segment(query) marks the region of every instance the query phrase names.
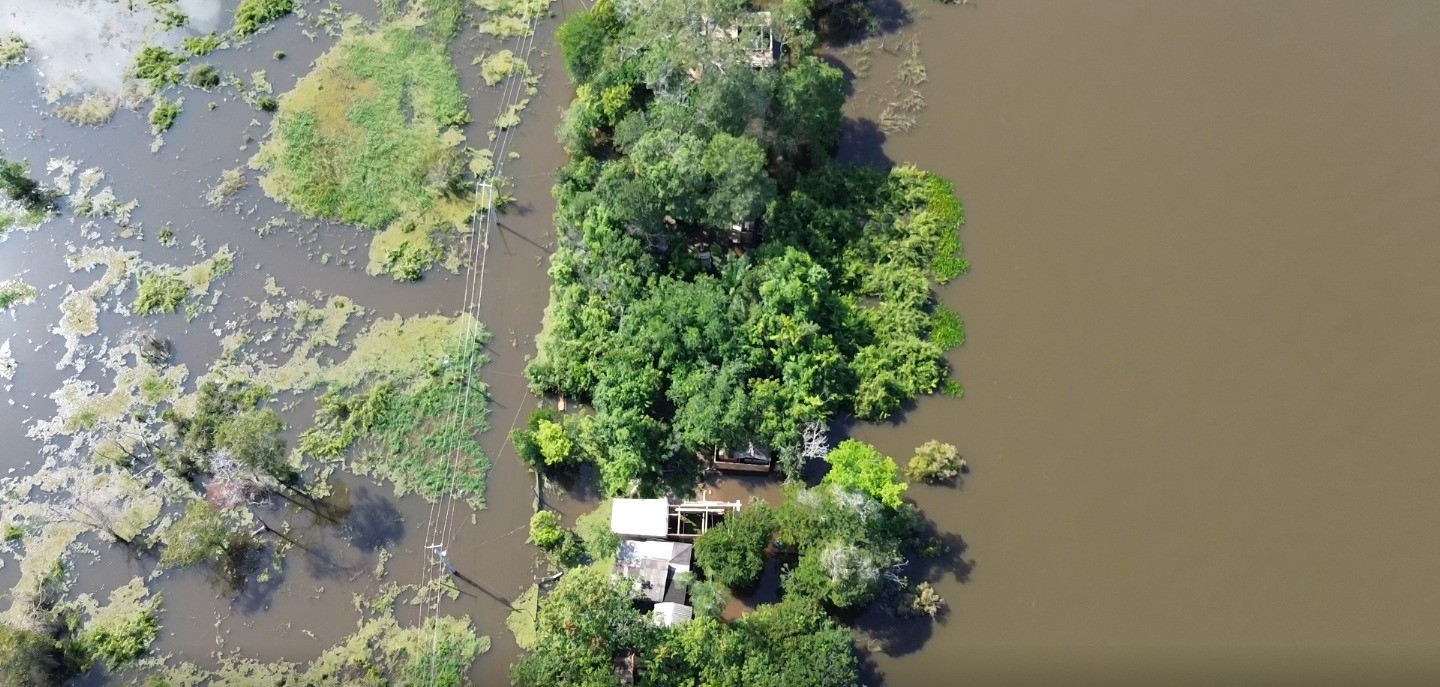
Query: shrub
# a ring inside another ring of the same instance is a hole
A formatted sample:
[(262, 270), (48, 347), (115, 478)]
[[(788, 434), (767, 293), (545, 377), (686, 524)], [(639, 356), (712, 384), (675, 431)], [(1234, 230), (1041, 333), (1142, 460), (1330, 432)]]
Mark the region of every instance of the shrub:
[(932, 484), (953, 479), (959, 474), (964, 462), (959, 456), (955, 446), (932, 440), (920, 446), (905, 468), (905, 474), (908, 479)]
[(133, 661), (143, 655), (158, 634), (158, 623), (153, 613), (147, 611), (93, 628), (85, 632), (80, 638), (80, 642), (90, 655), (104, 660), (112, 671)]
[(186, 75), (186, 82), (191, 85), (205, 90), (209, 90), (219, 85), (220, 81), (220, 77), (219, 73), (212, 65), (206, 64), (202, 64), (191, 68)]
[(731, 590), (753, 588), (758, 582), (765, 565), (764, 553), (774, 531), (774, 518), (772, 509), (762, 502), (755, 501), (697, 538), (694, 551), (697, 563), (709, 579), (718, 582)]
[(207, 55), (220, 47), (222, 42), (221, 38), (213, 33), (202, 36), (193, 36), (182, 39), (182, 48), (192, 56), (202, 56)]
[(898, 468), (893, 459), (882, 454), (871, 445), (854, 440), (846, 440), (825, 456), (825, 461), (832, 466), (822, 481), (826, 484), (832, 484), (869, 495), (884, 505), (893, 508), (898, 508), (902, 503), (901, 499), (908, 485), (898, 480)]
[(546, 510), (540, 510), (535, 513), (530, 520), (528, 541), (542, 550), (549, 552), (557, 549), (565, 538), (566, 530), (561, 526), (559, 517), (554, 511)]

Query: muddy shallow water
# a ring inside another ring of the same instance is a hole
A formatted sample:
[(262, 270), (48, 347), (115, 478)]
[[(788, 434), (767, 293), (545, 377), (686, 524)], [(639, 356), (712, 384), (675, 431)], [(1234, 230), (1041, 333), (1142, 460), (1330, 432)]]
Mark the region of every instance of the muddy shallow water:
[[(184, 89), (185, 109), (155, 155), (144, 114), (124, 111), (99, 128), (79, 128), (46, 116), (34, 82), (39, 61), (0, 73), (4, 152), (12, 159), (28, 158), (37, 177), (50, 157), (68, 156), (107, 171), (117, 196), (141, 200), (134, 218), (145, 227), (145, 239), (114, 240), (112, 225), (102, 226), (103, 243), (140, 251), (144, 260), (185, 265), (198, 259), (189, 241), (202, 236), (209, 251), (228, 243), (238, 251), (235, 273), (215, 282), (222, 295), (215, 312), (188, 323), (179, 314), (146, 319), (175, 341), (175, 362), (189, 364), (191, 384), (220, 352), (220, 341), (210, 328), (256, 314), (242, 299), (265, 300), (264, 277), (272, 274), (289, 297), (323, 301), (322, 295), (346, 294), (376, 318), (423, 313), (456, 314), (465, 303), (466, 277), (435, 269), (418, 283), (402, 284), (364, 274), (370, 232), (298, 220), (262, 194), (251, 171), (249, 186), (237, 196), (241, 210), (213, 211), (201, 199), (223, 170), (246, 165), (271, 119), (228, 93)], [(522, 156), (504, 161), (517, 199), (492, 231), (478, 316), (492, 335), (483, 377), (492, 395), (490, 426), (481, 442), (492, 462), (485, 508), (474, 519), (463, 503), (456, 508), (450, 558), (478, 586), (464, 588), (458, 600), (443, 602), (442, 613), (469, 616), (494, 646), (476, 662), (477, 683), (500, 683), (517, 649), (503, 626), (508, 602), (533, 582), (533, 550), (524, 544), (533, 495), (528, 475), (503, 442), (508, 429), (533, 403), (521, 376), (546, 300), (545, 257), (551, 240), (549, 178), (562, 155), (553, 137), (559, 106), (569, 98), (563, 78), (545, 78), (508, 148)], [(334, 524), (303, 512), (289, 517), (302, 548), (291, 551), (276, 581), (228, 591), (204, 569), (167, 573), (155, 587), (164, 595), (161, 634), (154, 651), (210, 666), (217, 650), (263, 661), (307, 661), (355, 630), (355, 594), (374, 595), (382, 582), (421, 583), (432, 507), (414, 495), (397, 500), (389, 483), (341, 476)], [(0, 432), (10, 448), (0, 455), (0, 469), (24, 469), (40, 446), (23, 438), (27, 426), (55, 412), (47, 395), (74, 371), (53, 369), (65, 345), (51, 332), (66, 282), (84, 286), (100, 273), (71, 274), (63, 264), (68, 245), (88, 245), (66, 216), (31, 234), (12, 233), (0, 248), (0, 280), (18, 276), (41, 289), (39, 301), (0, 315), (0, 341), (11, 339), (19, 369), (9, 395), (14, 404), (0, 404)], [(333, 41), (321, 32), (315, 40), (301, 33), (314, 27), (289, 17), (245, 47), (218, 52), (202, 60), (242, 75), (264, 68), (277, 94), (287, 91)], [(451, 48), (475, 119), (467, 130), (471, 147), (486, 148), (485, 130), (501, 108), (501, 88), (487, 88), (470, 62), (488, 46), (514, 48), (515, 39), (483, 39), (467, 29)], [(102, 554), (94, 564), (83, 555), (74, 574), (76, 591), (106, 590), (154, 569), (154, 560), (137, 560), (99, 542)], [(531, 65), (561, 76), (551, 20), (540, 23)], [(131, 325), (112, 313), (101, 313), (101, 332), (86, 342), (119, 335)], [(262, 239), (253, 230), (272, 216), (286, 218), (301, 231), (277, 230)], [(307, 424), (314, 405), (303, 400), (286, 416), (301, 429)], [(163, 222), (173, 224), (179, 247), (159, 247), (156, 236)], [(374, 16), (373, 1), (344, 2), (347, 10)], [(405, 624), (417, 621), (421, 609), (402, 606), (395, 615)], [(383, 582), (373, 576), (382, 549), (391, 554)], [(19, 566), (0, 568), (0, 584), (13, 585)], [(98, 364), (83, 373), (108, 388)], [(81, 682), (112, 684), (98, 673)], [(348, 336), (364, 326), (352, 319)], [(557, 17), (568, 10), (556, 2)]]
[(900, 456), (930, 437), (956, 443), (975, 470), (962, 490), (911, 489), (928, 514), (968, 542), (969, 584), (946, 576), (939, 589), (953, 605), (949, 621), (912, 654), (877, 661), (891, 685), (968, 684), (1385, 684), (1440, 679), (1440, 596), (1432, 580), (1440, 557), (1438, 486), (1440, 289), (1431, 273), (1440, 253), (1434, 218), (1440, 213), (1440, 83), (1430, 74), (1440, 57), (1440, 6), (1423, 2), (980, 2), (929, 9), (919, 22), (930, 80), (918, 131), (885, 140), (884, 154), (952, 177), (966, 205), (965, 247), (974, 269), (944, 294), (965, 319), (970, 339), (951, 357), (967, 390), (964, 400), (926, 399), (895, 428), (860, 428), (857, 434)]

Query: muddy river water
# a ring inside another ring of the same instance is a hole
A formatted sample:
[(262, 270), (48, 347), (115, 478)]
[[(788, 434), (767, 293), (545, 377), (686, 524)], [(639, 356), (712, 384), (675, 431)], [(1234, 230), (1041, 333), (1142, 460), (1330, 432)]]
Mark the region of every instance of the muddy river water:
[(969, 544), (969, 584), (947, 578), (940, 591), (954, 604), (950, 619), (914, 654), (878, 660), (890, 684), (1378, 684), (1432, 682), (1440, 675), (1440, 591), (1433, 582), (1440, 555), (1439, 358), (1440, 288), (1432, 273), (1440, 252), (1434, 221), (1440, 209), (1440, 83), (1431, 73), (1440, 56), (1440, 5), (1424, 2), (1083, 2), (979, 0), (920, 18), (928, 105), (915, 132), (886, 140), (885, 154), (950, 176), (966, 204), (965, 246), (974, 269), (944, 296), (965, 317), (969, 340), (952, 358), (968, 392), (963, 400), (927, 399), (897, 427), (858, 431), (898, 456), (931, 436), (956, 443), (975, 469), (961, 492), (921, 488), (918, 503)]
[[(914, 487), (910, 493), (940, 527), (964, 542), (964, 565), (938, 575), (938, 588), (952, 606), (946, 622), (872, 657), (875, 680), (899, 687), (939, 684), (1385, 684), (1440, 679), (1440, 598), (1433, 569), (1440, 561), (1440, 459), (1440, 355), (1440, 284), (1430, 274), (1440, 259), (1440, 81), (1440, 5), (1427, 2), (1201, 2), (974, 0), (958, 7), (921, 3), (908, 31), (918, 32), (929, 79), (914, 132), (850, 140), (850, 157), (910, 162), (953, 178), (970, 218), (963, 237), (974, 270), (942, 294), (965, 317), (969, 341), (950, 357), (967, 392), (963, 399), (926, 398), (893, 426), (858, 426), (853, 433), (902, 458), (927, 438), (956, 443), (974, 468), (961, 489)], [(197, 95), (157, 156), (135, 115), (92, 130), (41, 118), (32, 85), (15, 71), (4, 76), (4, 151), (13, 158), (69, 155), (110, 170), (119, 196), (141, 198), (137, 220), (238, 247), (242, 261), (300, 290), (347, 294), (379, 315), (458, 310), (464, 282), (441, 275), (403, 288), (354, 270), (318, 266), (312, 254), (365, 244), (353, 230), (322, 231), (317, 244), (283, 232), (261, 240), (249, 229), (280, 210), (251, 185), (241, 196), (250, 218), (205, 209), (199, 197), (221, 171), (245, 162), (264, 130), (241, 102), (207, 111)], [(561, 161), (552, 133), (567, 93), (552, 53), (551, 72), (513, 146), (524, 156), (507, 166), (520, 200), (494, 233), (480, 317), (495, 336), (486, 375), (495, 399), (484, 445), (494, 461), (485, 511), (463, 529), (451, 558), (480, 585), (444, 609), (469, 615), (495, 645), (476, 665), (477, 684), (501, 684), (516, 649), (504, 630), (505, 604), (533, 581), (532, 555), (523, 542), (532, 499), (527, 475), (504, 445), (504, 433), (531, 405), (520, 376), (544, 307), (551, 212), (548, 175)], [(238, 649), (258, 660), (307, 660), (353, 630), (352, 593), (373, 593), (377, 550), (392, 550), (389, 580), (418, 581), (428, 505), (363, 480), (352, 480), (346, 527), (311, 526), (310, 551), (291, 554), (281, 584), (222, 600), (201, 573), (167, 577), (160, 650), (205, 663), (212, 651)], [(60, 340), (48, 332), (61, 292), (42, 289), (40, 301), (0, 320), (23, 371), (1, 411), (4, 469), (31, 459), (19, 437), (64, 375), (51, 369)], [(44, 287), (70, 278), (60, 259), (75, 228), (59, 224), (0, 245), (0, 272)], [(216, 54), (221, 69), (254, 70), (282, 47), (291, 57), (268, 68), (280, 92), (325, 48), (286, 23), (245, 52)], [(170, 317), (178, 357), (198, 372), (219, 351), (215, 336)], [(114, 586), (149, 568), (116, 553), (76, 575), (81, 589)], [(259, 282), (232, 277), (222, 304), (264, 298)], [(876, 117), (877, 104), (859, 81), (854, 116)], [(483, 92), (474, 69), (464, 70), (467, 91)], [(472, 109), (483, 114), (497, 105), (475, 95)], [(553, 22), (542, 24), (540, 49), (549, 48)], [(571, 516), (585, 500), (556, 501)]]

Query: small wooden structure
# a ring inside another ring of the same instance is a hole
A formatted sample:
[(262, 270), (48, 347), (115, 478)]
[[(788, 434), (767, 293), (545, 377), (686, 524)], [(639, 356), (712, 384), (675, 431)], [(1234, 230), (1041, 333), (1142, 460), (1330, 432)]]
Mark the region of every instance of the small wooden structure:
[(711, 464), (717, 469), (722, 471), (763, 474), (769, 473), (774, 465), (768, 450), (751, 443), (745, 449), (733, 452), (722, 450), (717, 450)]
[(692, 541), (720, 522), (731, 513), (738, 512), (741, 507), (740, 501), (727, 502), (717, 501), (688, 501), (670, 505), (667, 530), (667, 538), (680, 541)]

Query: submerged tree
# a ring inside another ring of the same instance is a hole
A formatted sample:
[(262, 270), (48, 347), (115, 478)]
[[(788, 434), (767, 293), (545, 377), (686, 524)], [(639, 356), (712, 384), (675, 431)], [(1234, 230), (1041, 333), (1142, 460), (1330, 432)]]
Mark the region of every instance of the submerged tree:
[(53, 638), (35, 629), (22, 627), (6, 622), (0, 622), (0, 684), (16, 687), (50, 687), (59, 683), (61, 668), (59, 648)]
[(160, 559), (161, 564), (168, 567), (184, 567), (218, 559), (224, 554), (231, 541), (232, 530), (225, 522), (220, 512), (203, 500), (192, 500), (186, 507), (181, 517), (164, 532), (165, 547)]
[(52, 206), (53, 201), (49, 194), (43, 191), (39, 183), (28, 176), (28, 165), (24, 162), (12, 162), (0, 157), (0, 190), (13, 200), (20, 203), (30, 210), (38, 210), (47, 209)]
[(960, 458), (954, 445), (931, 440), (918, 447), (915, 454), (908, 462), (904, 472), (908, 479), (932, 484), (951, 480), (956, 478), (965, 466), (964, 460)]

